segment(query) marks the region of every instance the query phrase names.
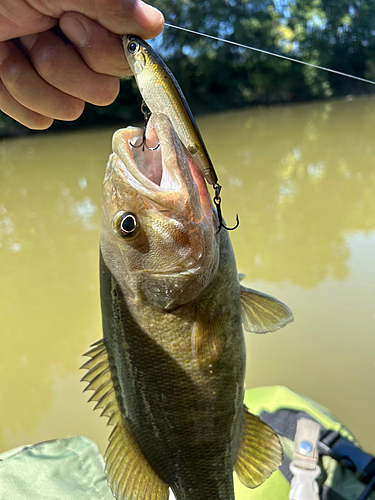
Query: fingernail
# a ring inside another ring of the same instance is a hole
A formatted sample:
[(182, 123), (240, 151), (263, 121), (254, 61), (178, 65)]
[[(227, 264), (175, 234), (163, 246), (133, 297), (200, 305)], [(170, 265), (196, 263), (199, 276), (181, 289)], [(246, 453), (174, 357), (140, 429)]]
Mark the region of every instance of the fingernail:
[(20, 40), (23, 46), (30, 52), (31, 50), (38, 38), (38, 34), (30, 34), (32, 35), (27, 35), (20, 37)]
[(60, 27), (66, 36), (77, 46), (83, 47), (88, 44), (89, 40), (89, 32), (83, 22), (78, 17), (68, 16), (64, 16), (60, 21)]
[(134, 21), (143, 29), (150, 32), (156, 30), (157, 27), (164, 23), (164, 18), (161, 12), (155, 8), (148, 4), (142, 1), (138, 1), (134, 11)]
[(0, 43), (0, 65), (5, 60), (9, 53), (9, 48), (7, 42), (2, 42), (4, 43)]

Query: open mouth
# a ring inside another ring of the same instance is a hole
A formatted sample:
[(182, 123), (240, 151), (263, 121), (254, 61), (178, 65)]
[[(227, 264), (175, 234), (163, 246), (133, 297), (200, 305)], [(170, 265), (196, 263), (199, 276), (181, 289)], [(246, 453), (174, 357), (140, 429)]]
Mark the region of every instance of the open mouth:
[(111, 170), (140, 194), (163, 209), (179, 212), (190, 209), (191, 217), (198, 221), (206, 214), (212, 214), (212, 206), (203, 174), (176, 134), (168, 117), (160, 113), (154, 113), (149, 120), (146, 133), (140, 128), (130, 127), (119, 130), (114, 134), (112, 146), (114, 154), (107, 175), (111, 175)]
[(163, 172), (164, 172), (162, 159), (161, 148), (156, 130), (151, 123), (149, 123), (145, 133), (140, 129), (140, 134), (133, 143), (129, 141), (130, 146), (132, 147), (133, 159), (139, 171), (143, 175), (155, 184), (160, 186), (163, 180), (165, 185), (165, 179), (163, 179)]
[(147, 126), (145, 134), (142, 129), (141, 136), (137, 138), (136, 143), (130, 143), (133, 155), (133, 159), (140, 173), (149, 180), (161, 188), (172, 190), (176, 190), (180, 184), (176, 182), (175, 176), (172, 176), (164, 160), (167, 155), (167, 149), (170, 141), (169, 137), (166, 143), (163, 137), (159, 139), (158, 134), (151, 120), (150, 120)]
[(141, 128), (130, 127), (116, 132), (113, 139), (113, 150), (119, 159), (121, 170), (129, 182), (139, 189), (139, 185), (150, 191), (175, 192), (181, 189), (183, 181), (192, 181), (189, 164), (182, 145), (178, 140), (169, 121), (164, 119), (162, 114), (154, 119), (150, 118), (145, 134)]

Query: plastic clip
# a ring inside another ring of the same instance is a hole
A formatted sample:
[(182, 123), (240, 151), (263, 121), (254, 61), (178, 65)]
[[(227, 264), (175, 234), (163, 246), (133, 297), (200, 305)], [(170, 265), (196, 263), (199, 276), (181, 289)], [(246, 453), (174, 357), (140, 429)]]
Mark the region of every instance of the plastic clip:
[(295, 437), (293, 459), (290, 465), (290, 470), (294, 476), (291, 483), (291, 488), (289, 496), (289, 500), (319, 500), (319, 489), (316, 480), (320, 473), (320, 468), (317, 464), (319, 455), (317, 446), (320, 432), (320, 425), (310, 419), (302, 418), (297, 422), (297, 427)]

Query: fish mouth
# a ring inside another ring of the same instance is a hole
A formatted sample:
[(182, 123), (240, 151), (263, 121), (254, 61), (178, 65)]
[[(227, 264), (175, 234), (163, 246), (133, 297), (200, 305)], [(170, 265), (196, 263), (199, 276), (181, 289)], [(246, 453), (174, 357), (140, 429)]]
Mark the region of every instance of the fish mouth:
[[(218, 265), (219, 253), (216, 217), (202, 172), (180, 140), (167, 116), (163, 114), (153, 113), (148, 123), (143, 147), (144, 130), (140, 128), (130, 127), (119, 130), (113, 135), (113, 152), (107, 166), (103, 187), (102, 251), (106, 252), (106, 242), (117, 242), (108, 252), (108, 260), (114, 259), (114, 248), (120, 248), (119, 266), (122, 270), (121, 279), (126, 275), (122, 285), (139, 291), (142, 297), (150, 303), (165, 309), (171, 309), (189, 301), (196, 296), (198, 290), (209, 283)], [(137, 236), (126, 244), (113, 229), (113, 216), (121, 210), (136, 214), (140, 221), (140, 228)]]
[(207, 198), (210, 203), (206, 185), (203, 176), (175, 132), (171, 123), (167, 116), (160, 113), (154, 113), (149, 120), (145, 135), (143, 129), (134, 127), (118, 130), (113, 137), (113, 151), (114, 161), (110, 162), (136, 191), (162, 207), (180, 211), (188, 203), (193, 211), (197, 212), (198, 206), (207, 210)]

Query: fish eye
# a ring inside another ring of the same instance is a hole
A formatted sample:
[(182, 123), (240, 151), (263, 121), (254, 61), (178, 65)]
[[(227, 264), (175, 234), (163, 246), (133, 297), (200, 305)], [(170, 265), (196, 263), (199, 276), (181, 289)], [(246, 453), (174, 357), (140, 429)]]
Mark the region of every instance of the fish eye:
[(119, 212), (114, 218), (114, 228), (118, 234), (124, 238), (130, 238), (135, 236), (138, 232), (140, 227), (139, 222), (137, 217), (134, 213), (128, 212)]
[(137, 52), (139, 48), (139, 44), (138, 43), (134, 41), (130, 41), (128, 44), (127, 48), (129, 53), (134, 54)]

